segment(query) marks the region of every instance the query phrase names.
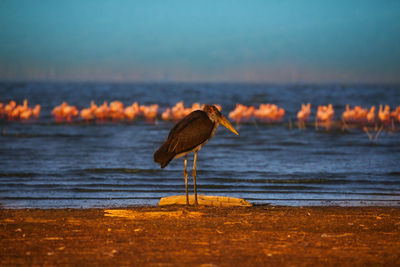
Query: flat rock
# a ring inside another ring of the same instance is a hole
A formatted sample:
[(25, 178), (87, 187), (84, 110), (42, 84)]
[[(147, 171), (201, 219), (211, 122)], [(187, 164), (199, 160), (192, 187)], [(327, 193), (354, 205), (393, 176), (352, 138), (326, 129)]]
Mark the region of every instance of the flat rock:
[(184, 211), (180, 210), (176, 211), (139, 211), (123, 209), (107, 209), (109, 210), (104, 210), (104, 216), (113, 217), (118, 217), (135, 220), (136, 219), (155, 219), (163, 217), (199, 217), (204, 215), (204, 214), (200, 212), (190, 211)]
[[(225, 207), (242, 206), (252, 206), (252, 204), (244, 199), (232, 197), (220, 196), (212, 196), (198, 195), (198, 205), (209, 206)], [(165, 197), (161, 198), (158, 205), (160, 206), (177, 205), (186, 205), (186, 195), (178, 195), (174, 196)], [(189, 195), (189, 204), (194, 206), (194, 195)]]

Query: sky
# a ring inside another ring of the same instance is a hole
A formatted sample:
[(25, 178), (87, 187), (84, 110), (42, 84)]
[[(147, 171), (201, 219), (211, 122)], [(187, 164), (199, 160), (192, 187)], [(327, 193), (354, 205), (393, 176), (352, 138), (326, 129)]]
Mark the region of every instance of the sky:
[(84, 0), (55, 1), (51, 0), (0, 0), (0, 80), (102, 81), (122, 82), (143, 81), (220, 82), (322, 83), (400, 83), (400, 1), (396, 0), (261, 0), (204, 0), (200, 1), (184, 0)]

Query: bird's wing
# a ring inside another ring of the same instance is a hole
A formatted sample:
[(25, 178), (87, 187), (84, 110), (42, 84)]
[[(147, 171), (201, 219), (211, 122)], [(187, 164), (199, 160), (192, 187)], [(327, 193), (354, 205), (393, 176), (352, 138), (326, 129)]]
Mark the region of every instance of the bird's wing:
[(193, 112), (176, 124), (169, 134), (167, 141), (169, 143), (168, 152), (172, 152), (177, 154), (189, 151), (193, 149), (199, 145), (205, 142), (211, 135), (212, 131), (214, 127), (214, 123), (208, 118), (207, 114), (203, 111), (198, 110)]

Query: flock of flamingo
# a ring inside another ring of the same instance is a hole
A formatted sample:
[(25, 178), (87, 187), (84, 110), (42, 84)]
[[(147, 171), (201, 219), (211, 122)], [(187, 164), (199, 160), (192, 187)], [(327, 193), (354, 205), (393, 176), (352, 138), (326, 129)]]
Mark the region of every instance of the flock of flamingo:
[(41, 109), (41, 105), (37, 105), (33, 108), (29, 107), (28, 104), (28, 100), (25, 99), (22, 105), (17, 105), (16, 101), (12, 100), (9, 103), (5, 104), (0, 102), (0, 117), (7, 117), (9, 121), (14, 120), (28, 120), (32, 118), (34, 118), (38, 119), (40, 114)]
[[(176, 104), (176, 105), (171, 108), (167, 108), (164, 112), (161, 113), (161, 117), (162, 119), (167, 121), (169, 120), (178, 121), (188, 115), (192, 112), (196, 110), (201, 110), (204, 108), (204, 104), (197, 103), (193, 103), (191, 107), (184, 108), (184, 103), (185, 102), (181, 101), (177, 103)], [(223, 110), (219, 104), (214, 104), (214, 105), (219, 111)]]
[(234, 110), (229, 113), (229, 117), (238, 124), (241, 122), (246, 122), (251, 119), (255, 119), (261, 122), (280, 122), (285, 114), (285, 110), (277, 105), (268, 103), (266, 104), (260, 104), (258, 109), (253, 106), (246, 106), (241, 104), (237, 104)]
[[(191, 107), (185, 107), (183, 101), (178, 102), (175, 106), (166, 109), (161, 112), (157, 104), (147, 105), (139, 105), (136, 101), (132, 105), (126, 106), (120, 101), (105, 102), (101, 105), (97, 105), (92, 100), (89, 107), (80, 109), (65, 102), (53, 108), (52, 113), (56, 122), (70, 122), (76, 119), (87, 121), (131, 121), (137, 118), (145, 118), (148, 122), (152, 122), (159, 117), (163, 120), (178, 121), (193, 111), (201, 109), (205, 106), (195, 102)], [(388, 105), (384, 106), (380, 105), (376, 113), (375, 105), (369, 108), (364, 108), (360, 106), (356, 106), (353, 108), (346, 104), (346, 109), (342, 113), (340, 122), (346, 127), (348, 124), (366, 126), (380, 123), (383, 127), (392, 124), (393, 129), (395, 123), (400, 123), (400, 105), (392, 111)], [(229, 118), (237, 124), (253, 121), (272, 123), (282, 122), (285, 113), (285, 109), (274, 104), (265, 103), (267, 104), (261, 104), (257, 107), (237, 104), (234, 110), (229, 113)], [(38, 119), (41, 111), (41, 106), (29, 107), (26, 98), (21, 105), (17, 105), (16, 101), (12, 100), (8, 103), (0, 103), (0, 117), (6, 118), (10, 121), (14, 121), (18, 120), (25, 121), (32, 119)], [(322, 125), (328, 127), (333, 123), (335, 112), (332, 104), (327, 105), (318, 105), (315, 116), (315, 126)], [(311, 110), (311, 103), (301, 104), (301, 108), (297, 113), (297, 120), (299, 128), (305, 128), (306, 123), (310, 122)], [(221, 106), (217, 104), (216, 107), (221, 111)]]
[(67, 105), (69, 104), (64, 102), (60, 105), (55, 107), (52, 111), (52, 114), (57, 122), (67, 121), (68, 122), (77, 117), (79, 117), (87, 122), (94, 120), (103, 122), (108, 120), (117, 121), (128, 120), (132, 120), (141, 115), (145, 117), (150, 122), (154, 120), (157, 115), (158, 109), (158, 105), (151, 105), (147, 106), (143, 105), (139, 106), (139, 105), (136, 101), (131, 105), (125, 107), (121, 101), (113, 101), (109, 104), (106, 102), (98, 106), (92, 100), (90, 107), (81, 109), (80, 111), (74, 106)]

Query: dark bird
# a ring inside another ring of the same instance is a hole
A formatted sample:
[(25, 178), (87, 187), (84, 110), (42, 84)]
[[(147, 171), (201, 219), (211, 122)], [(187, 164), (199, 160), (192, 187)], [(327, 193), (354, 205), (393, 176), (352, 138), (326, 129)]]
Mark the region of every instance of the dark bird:
[(160, 164), (162, 168), (166, 167), (172, 159), (179, 158), (185, 155), (184, 168), (185, 185), (186, 195), (186, 204), (189, 205), (187, 173), (187, 154), (194, 151), (193, 175), (193, 179), (195, 199), (195, 205), (197, 205), (196, 174), (196, 170), (197, 152), (213, 137), (218, 126), (221, 124), (238, 136), (237, 132), (233, 127), (229, 121), (220, 112), (214, 105), (205, 105), (204, 109), (194, 111), (177, 123), (170, 132), (167, 139), (155, 153), (154, 156), (154, 161)]

